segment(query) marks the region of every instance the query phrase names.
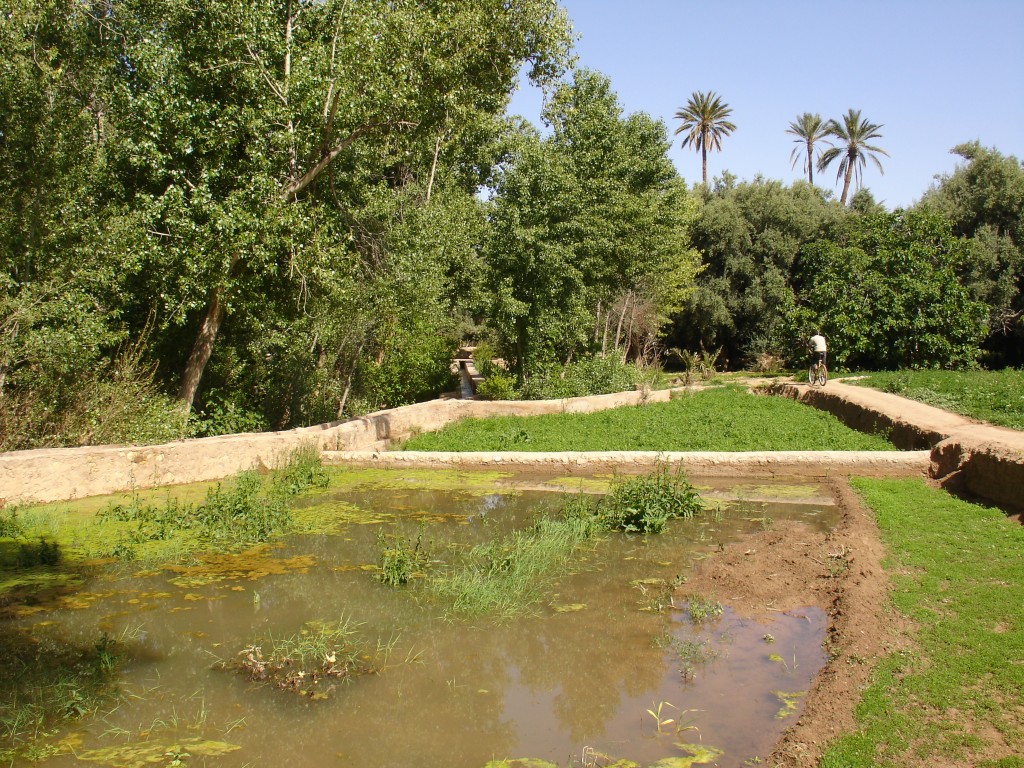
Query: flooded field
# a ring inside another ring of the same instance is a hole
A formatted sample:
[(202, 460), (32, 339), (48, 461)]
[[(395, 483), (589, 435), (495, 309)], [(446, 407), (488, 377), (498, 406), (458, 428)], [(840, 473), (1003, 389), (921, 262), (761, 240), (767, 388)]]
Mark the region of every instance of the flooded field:
[[(45, 766), (96, 765), (340, 766), (482, 768), (487, 765), (602, 766), (626, 759), (640, 766), (747, 765), (766, 754), (800, 708), (803, 694), (824, 662), (825, 614), (811, 608), (746, 620), (721, 607), (729, 595), (687, 595), (685, 580), (695, 563), (727, 544), (787, 518), (828, 530), (838, 515), (825, 488), (805, 481), (698, 484), (708, 509), (690, 520), (673, 520), (660, 536), (608, 535), (577, 552), (569, 568), (526, 613), (507, 619), (462, 616), (425, 588), (434, 570), (466, 548), (530, 526), (540, 513), (563, 505), (566, 492), (598, 493), (607, 486), (604, 479), (499, 478), (485, 487), (469, 478), (436, 489), (421, 475), (407, 484), (401, 475), (367, 471), (365, 479), (302, 500), (306, 513), (335, 521), (329, 533), (297, 535), (236, 555), (201, 558), (170, 567), (113, 566), (95, 571), (73, 591), (9, 617), (11, 624), (89, 645), (102, 633), (122, 640), (126, 655), (120, 674), (121, 700), (56, 737)], [(396, 540), (418, 548), (420, 568), (408, 584), (387, 587), (380, 578), (381, 547)], [(271, 675), (274, 651), (290, 644), (315, 657), (312, 673), (295, 666)], [(335, 650), (322, 639), (343, 635), (356, 647), (351, 671), (331, 673)]]

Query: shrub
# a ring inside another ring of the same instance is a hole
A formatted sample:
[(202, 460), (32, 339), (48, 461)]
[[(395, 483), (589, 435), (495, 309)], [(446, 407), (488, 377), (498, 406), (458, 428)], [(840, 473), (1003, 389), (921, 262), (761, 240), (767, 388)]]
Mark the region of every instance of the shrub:
[(642, 373), (637, 365), (623, 362), (617, 354), (604, 357), (597, 355), (585, 358), (550, 369), (530, 380), (524, 394), (527, 399), (557, 399), (602, 394), (632, 390), (641, 379)]
[(483, 400), (512, 400), (519, 398), (519, 393), (515, 385), (515, 380), (513, 376), (503, 372), (495, 371), (485, 378), (476, 388), (476, 396)]
[(609, 527), (629, 532), (650, 533), (660, 533), (670, 518), (691, 517), (703, 507), (700, 496), (679, 470), (672, 475), (666, 466), (654, 473), (618, 481), (598, 514)]

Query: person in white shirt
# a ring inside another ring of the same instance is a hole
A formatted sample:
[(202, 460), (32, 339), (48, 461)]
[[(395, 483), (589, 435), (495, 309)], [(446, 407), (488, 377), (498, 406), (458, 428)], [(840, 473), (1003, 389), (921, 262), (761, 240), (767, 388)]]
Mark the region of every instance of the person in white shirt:
[(817, 330), (810, 340), (811, 347), (814, 355), (813, 363), (817, 364), (819, 362), (826, 364), (827, 346), (825, 337)]

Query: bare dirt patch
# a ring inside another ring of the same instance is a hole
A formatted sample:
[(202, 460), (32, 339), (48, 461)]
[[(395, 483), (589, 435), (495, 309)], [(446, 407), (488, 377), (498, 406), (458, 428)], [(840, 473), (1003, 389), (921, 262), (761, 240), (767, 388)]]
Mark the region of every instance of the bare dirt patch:
[(886, 612), (888, 577), (880, 565), (884, 551), (874, 518), (844, 480), (835, 479), (830, 486), (842, 513), (838, 526), (826, 534), (798, 522), (781, 522), (750, 540), (728, 546), (717, 555), (701, 562), (680, 590), (680, 594), (711, 594), (741, 615), (752, 616), (810, 606), (821, 608), (830, 618), (826, 645), (830, 658), (807, 695), (801, 716), (786, 732), (766, 764), (783, 768), (818, 765), (825, 746), (836, 737), (855, 728), (854, 707), (873, 667), (879, 659), (906, 644), (907, 632), (897, 616)]

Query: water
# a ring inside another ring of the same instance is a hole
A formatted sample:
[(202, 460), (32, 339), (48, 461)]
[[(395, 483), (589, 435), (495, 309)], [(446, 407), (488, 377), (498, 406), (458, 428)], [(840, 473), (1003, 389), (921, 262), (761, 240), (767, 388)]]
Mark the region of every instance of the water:
[[(535, 758), (567, 767), (601, 754), (647, 765), (667, 757), (693, 755), (698, 747), (717, 750), (716, 766), (740, 766), (751, 757), (766, 755), (800, 707), (801, 696), (824, 663), (825, 615), (810, 608), (754, 621), (725, 613), (695, 624), (678, 598), (670, 605), (668, 584), (718, 547), (760, 529), (765, 520), (799, 519), (827, 529), (837, 516), (826, 493), (818, 486), (733, 481), (703, 490), (714, 509), (691, 520), (673, 521), (663, 535), (644, 538), (615, 535), (580, 554), (576, 574), (561, 579), (535, 615), (504, 622), (452, 618), (417, 585), (387, 588), (375, 576), (379, 531), (420, 539), (442, 556), (451, 541), (469, 545), (527, 525), (539, 508), (558, 506), (560, 495), (547, 491), (541, 477), (488, 493), (372, 488), (333, 493), (316, 504), (353, 503), (373, 512), (374, 524), (341, 523), (332, 535), (292, 536), (279, 544), (191, 569), (99, 574), (47, 612), (24, 619), (38, 630), (91, 643), (100, 631), (127, 636), (128, 659), (121, 680), (127, 699), (113, 710), (76, 724), (73, 742), (76, 754), (52, 757), (47, 765), (168, 765), (184, 750), (183, 763), (225, 766), (320, 766), (481, 768), (493, 759)], [(359, 624), (359, 634), (373, 645), (391, 644), (383, 670), (345, 683), (324, 682), (320, 701), (250, 681), (243, 673), (216, 667), (253, 643), (297, 635), (312, 621), (335, 622), (344, 617)], [(127, 746), (134, 752), (102, 752)]]

